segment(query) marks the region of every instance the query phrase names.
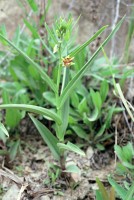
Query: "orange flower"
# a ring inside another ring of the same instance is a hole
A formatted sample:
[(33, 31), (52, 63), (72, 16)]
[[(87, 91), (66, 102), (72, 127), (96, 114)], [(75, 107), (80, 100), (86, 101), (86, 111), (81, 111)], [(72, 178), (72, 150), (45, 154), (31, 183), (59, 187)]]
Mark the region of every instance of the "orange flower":
[(73, 57), (68, 56), (62, 59), (63, 63), (63, 66), (68, 67), (69, 67), (75, 63), (71, 62), (73, 61), (74, 57)]

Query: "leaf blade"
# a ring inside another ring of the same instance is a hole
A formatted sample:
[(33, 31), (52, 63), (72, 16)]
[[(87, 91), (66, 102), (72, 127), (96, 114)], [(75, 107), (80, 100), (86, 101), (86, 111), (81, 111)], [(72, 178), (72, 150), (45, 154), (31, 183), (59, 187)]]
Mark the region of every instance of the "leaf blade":
[(79, 53), (87, 46), (101, 34), (108, 26), (106, 26), (108, 25), (104, 26), (100, 29), (87, 41), (83, 44), (72, 51), (69, 55), (71, 57), (72, 57)]
[(60, 149), (64, 149), (67, 150), (72, 151), (82, 156), (85, 156), (85, 153), (80, 149), (79, 148), (79, 147), (75, 145), (70, 142), (66, 143), (68, 144), (58, 143), (57, 145)]
[(39, 121), (33, 117), (33, 116), (29, 114), (30, 117), (36, 127), (43, 139), (46, 143), (50, 149), (55, 159), (56, 158), (58, 161), (60, 158), (60, 152), (57, 146), (58, 141), (56, 137), (52, 134), (48, 128)]
[(35, 113), (41, 115), (43, 115), (52, 119), (55, 121), (59, 124), (63, 123), (62, 122), (58, 115), (49, 110), (50, 109), (43, 108), (39, 106), (30, 105), (24, 104), (2, 104), (4, 105), (0, 105), (0, 109), (6, 109), (11, 108), (23, 110)]

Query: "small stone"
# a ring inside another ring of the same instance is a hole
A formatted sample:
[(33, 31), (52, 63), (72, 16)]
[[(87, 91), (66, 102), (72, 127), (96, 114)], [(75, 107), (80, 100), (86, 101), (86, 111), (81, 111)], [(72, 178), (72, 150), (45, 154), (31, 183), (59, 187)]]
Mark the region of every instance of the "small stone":
[(94, 152), (92, 147), (88, 147), (87, 152), (86, 150), (86, 155), (89, 160), (93, 155)]
[(10, 188), (5, 194), (2, 199), (3, 200), (13, 200), (17, 199), (17, 197), (19, 193), (20, 189), (18, 188), (16, 184), (15, 184), (10, 187)]
[(40, 200), (50, 200), (49, 196), (47, 195), (43, 195), (45, 196), (42, 196), (41, 195)]
[[(54, 195), (53, 200), (65, 200), (65, 197), (63, 196), (55, 196)], [(69, 200), (68, 198), (67, 200)]]

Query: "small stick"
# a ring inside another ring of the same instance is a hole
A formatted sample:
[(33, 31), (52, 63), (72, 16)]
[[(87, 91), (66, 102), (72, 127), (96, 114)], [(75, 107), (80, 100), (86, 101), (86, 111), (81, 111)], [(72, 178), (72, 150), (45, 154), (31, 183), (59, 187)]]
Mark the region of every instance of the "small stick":
[(21, 188), (18, 195), (17, 200), (21, 200), (22, 193), (24, 192), (28, 185), (28, 183), (24, 183), (26, 184), (22, 184)]

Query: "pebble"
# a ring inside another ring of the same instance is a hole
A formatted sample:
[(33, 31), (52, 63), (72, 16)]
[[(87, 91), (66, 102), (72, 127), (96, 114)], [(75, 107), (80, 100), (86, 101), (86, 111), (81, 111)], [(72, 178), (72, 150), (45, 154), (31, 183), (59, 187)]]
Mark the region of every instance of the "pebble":
[(43, 196), (42, 197), (41, 195), (40, 200), (50, 200), (49, 196), (47, 195)]
[(17, 197), (19, 193), (20, 189), (18, 188), (16, 184), (15, 184), (10, 187), (10, 188), (5, 194), (2, 199), (3, 200), (13, 200), (17, 199)]

